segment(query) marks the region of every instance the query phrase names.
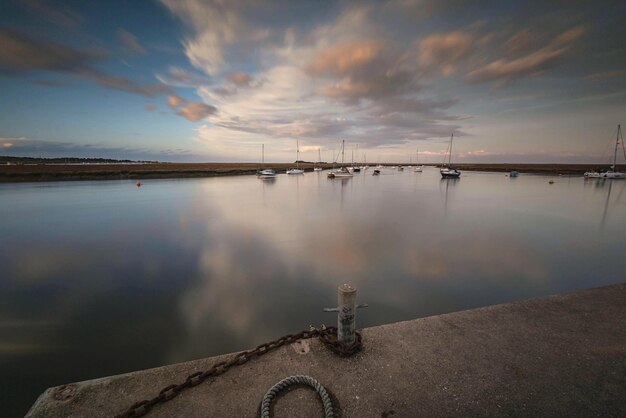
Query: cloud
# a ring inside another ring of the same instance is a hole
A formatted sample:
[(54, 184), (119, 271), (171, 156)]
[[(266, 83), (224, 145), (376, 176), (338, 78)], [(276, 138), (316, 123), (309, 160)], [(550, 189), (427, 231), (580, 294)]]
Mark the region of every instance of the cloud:
[(100, 50), (87, 50), (81, 51), (63, 47), (56, 44), (39, 42), (16, 33), (0, 29), (0, 72), (7, 74), (17, 74), (28, 71), (43, 70), (61, 72), (80, 72), (88, 69), (90, 64), (105, 57), (105, 53)]
[(163, 84), (141, 85), (128, 78), (124, 77), (110, 75), (93, 69), (86, 69), (77, 73), (90, 79), (102, 87), (110, 88), (131, 93), (137, 94), (148, 97), (152, 97), (160, 94), (167, 93), (171, 91), (169, 87)]
[(118, 28), (117, 33), (118, 36), (124, 46), (126, 50), (138, 53), (143, 54), (147, 53), (147, 51), (139, 42), (136, 36), (126, 30), (122, 28)]
[(244, 72), (237, 72), (229, 74), (228, 79), (230, 82), (239, 87), (249, 87), (252, 80), (251, 76), (248, 74)]
[[(206, 103), (219, 107), (219, 112), (211, 116), (211, 123), (198, 127), (195, 139), (204, 144), (214, 153), (230, 158), (235, 158), (250, 149), (256, 153), (256, 144), (270, 140), (274, 145), (271, 152), (293, 158), (293, 138), (300, 138), (302, 147), (335, 147), (342, 137), (347, 137), (365, 147), (405, 143), (409, 141), (443, 136), (448, 137), (451, 130), (459, 127), (449, 121), (461, 119), (447, 114), (448, 109), (458, 101), (431, 93), (427, 99), (416, 98), (420, 91), (417, 81), (419, 71), (414, 63), (407, 60), (403, 45), (387, 38), (371, 18), (377, 14), (377, 7), (350, 3), (330, 22), (312, 25), (309, 31), (301, 32), (293, 28), (285, 29), (280, 43), (260, 50), (263, 69), (255, 73), (255, 79), (263, 81), (254, 84), (255, 89), (240, 89), (229, 79), (233, 73), (225, 70), (225, 83), (217, 87), (204, 86), (196, 90)], [(239, 84), (248, 85), (247, 77), (242, 75)]]
[(197, 102), (188, 102), (176, 95), (171, 95), (167, 97), (167, 105), (173, 109), (178, 109), (176, 114), (185, 118), (193, 122), (197, 122), (217, 112), (217, 107), (208, 104)]
[(596, 72), (589, 75), (584, 78), (594, 81), (601, 80), (616, 78), (626, 77), (626, 70), (612, 70), (610, 71), (606, 71)]
[(559, 35), (555, 40), (556, 43), (561, 44), (565, 44), (570, 43), (576, 41), (580, 39), (587, 34), (588, 30), (587, 26), (580, 25), (569, 29)]
[(191, 102), (184, 105), (177, 113), (179, 115), (193, 122), (197, 122), (213, 114), (217, 111), (216, 107), (202, 103), (195, 102)]
[(148, 103), (150, 104), (146, 104), (144, 107), (146, 111), (152, 112), (158, 109), (158, 106), (156, 104)]
[(449, 76), (456, 72), (458, 63), (469, 55), (473, 49), (474, 41), (472, 36), (468, 33), (459, 31), (454, 32), (435, 34), (427, 36), (419, 41), (419, 62), (421, 66), (434, 70), (440, 71), (443, 76)]
[(63, 11), (50, 6), (45, 0), (23, 0), (18, 3), (31, 12), (37, 14), (48, 22), (51, 22), (60, 27), (68, 29), (76, 29), (82, 25), (85, 21), (84, 17), (75, 11), (70, 9), (66, 5)]
[(344, 43), (333, 46), (317, 55), (307, 67), (308, 71), (314, 74), (319, 75), (329, 74), (342, 76), (349, 75), (356, 70), (371, 62), (380, 53), (382, 46), (379, 42), (372, 40), (363, 40)]
[(466, 75), (465, 79), (471, 83), (475, 83), (496, 82), (496, 85), (505, 85), (517, 79), (536, 75), (561, 63), (571, 50), (571, 44), (586, 34), (587, 30), (584, 26), (576, 26), (565, 31), (557, 36), (545, 46), (535, 51), (517, 58), (509, 59), (505, 58), (498, 59), (472, 71)]
[(322, 51), (314, 58), (306, 68), (309, 74), (323, 78), (335, 78), (334, 82), (325, 85), (319, 90), (328, 97), (351, 105), (358, 104), (362, 99), (379, 100), (386, 97), (418, 91), (415, 82), (415, 72), (402, 67), (401, 56), (390, 48), (383, 54), (382, 42), (370, 41), (362, 42), (353, 42), (341, 44)]
[(205, 85), (211, 84), (211, 79), (197, 74), (179, 67), (170, 66), (166, 75), (158, 74), (155, 76), (160, 82), (169, 86), (178, 87), (199, 87)]
[(105, 146), (98, 144), (80, 144), (58, 141), (52, 141), (33, 139), (25, 137), (9, 138), (4, 138), (0, 137), (0, 148), (4, 156), (39, 157), (55, 158), (70, 157), (91, 158), (95, 157), (102, 158), (169, 161), (182, 160), (187, 160), (190, 158), (189, 151), (182, 149), (176, 149), (156, 150), (147, 148), (125, 147), (117, 147)]
[(188, 38), (184, 41), (185, 52), (192, 65), (202, 70), (209, 75), (215, 75), (231, 61), (226, 55), (230, 52), (224, 50), (226, 46), (241, 45), (248, 43), (256, 43), (268, 37), (270, 30), (266, 28), (258, 28), (244, 16), (244, 11), (249, 12), (256, 7), (260, 7), (256, 2), (249, 0), (235, 0), (224, 2), (217, 0), (204, 1), (200, 0), (160, 0), (174, 15), (191, 25), (196, 36)]
[(141, 85), (125, 77), (111, 75), (96, 69), (91, 65), (107, 56), (103, 50), (77, 50), (65, 47), (57, 44), (38, 41), (6, 30), (0, 30), (0, 72), (9, 75), (20, 75), (38, 71), (46, 71), (73, 74), (83, 77), (103, 87), (114, 89), (150, 97), (169, 91), (169, 87), (162, 84), (146, 85)]
[(178, 96), (174, 95), (169, 95), (167, 98), (167, 104), (172, 108), (176, 108), (182, 104), (184, 102), (182, 98)]
[(512, 36), (503, 44), (504, 50), (510, 53), (517, 53), (526, 51), (531, 48), (536, 44), (537, 40), (535, 36), (528, 28), (523, 28), (517, 32)]
[(468, 74), (466, 78), (470, 83), (480, 83), (494, 81), (499, 81), (508, 82), (520, 78), (533, 75), (557, 65), (559, 59), (563, 57), (568, 50), (565, 48), (553, 49), (549, 48), (545, 48), (520, 58), (511, 60), (501, 59), (495, 61), (479, 69), (473, 71)]
[(13, 147), (18, 141), (24, 141), (29, 139), (25, 137), (0, 137), (0, 147), (5, 149)]

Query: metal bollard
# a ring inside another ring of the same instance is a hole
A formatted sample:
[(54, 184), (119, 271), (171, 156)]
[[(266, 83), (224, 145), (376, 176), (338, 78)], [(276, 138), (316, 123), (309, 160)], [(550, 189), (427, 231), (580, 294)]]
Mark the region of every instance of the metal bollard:
[(339, 311), (338, 316), (337, 334), (338, 342), (343, 345), (349, 346), (355, 342), (355, 335), (356, 323), (355, 319), (356, 303), (356, 289), (348, 284), (344, 284), (338, 287), (338, 307)]
[(343, 284), (338, 287), (338, 308), (327, 308), (323, 310), (326, 312), (338, 312), (337, 327), (337, 338), (339, 343), (345, 346), (349, 346), (355, 343), (356, 338), (355, 334), (356, 328), (356, 319), (355, 317), (356, 309), (369, 306), (366, 304), (356, 304), (356, 296), (357, 292), (356, 288), (348, 284)]

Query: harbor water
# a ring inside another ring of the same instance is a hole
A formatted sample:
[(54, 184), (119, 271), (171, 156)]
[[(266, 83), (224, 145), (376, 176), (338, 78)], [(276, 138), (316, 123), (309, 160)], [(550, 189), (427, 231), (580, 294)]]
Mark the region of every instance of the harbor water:
[(626, 182), (522, 174), (513, 179), (502, 173), (463, 172), (461, 179), (442, 180), (437, 169), (428, 167), (421, 173), (384, 168), (380, 176), (372, 176), (373, 167), (346, 180), (328, 179), (325, 172), (263, 180), (250, 176), (173, 180), (142, 180), (140, 188), (132, 180), (0, 184), (0, 408), (6, 416), (22, 416), (46, 387), (241, 350), (315, 324), (334, 324), (336, 314), (321, 311), (336, 304), (337, 285), (347, 282), (359, 288), (358, 299), (370, 306), (357, 312), (358, 328), (621, 282), (625, 273)]

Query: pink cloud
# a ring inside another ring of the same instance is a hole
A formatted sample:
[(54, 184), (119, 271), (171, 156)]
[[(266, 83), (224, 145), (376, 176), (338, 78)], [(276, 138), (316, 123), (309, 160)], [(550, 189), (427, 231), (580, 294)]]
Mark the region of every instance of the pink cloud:
[(246, 87), (250, 86), (252, 79), (249, 74), (248, 74), (244, 72), (234, 72), (236, 73), (232, 73), (228, 76), (228, 80), (232, 83), (239, 87)]
[(498, 59), (472, 71), (466, 76), (466, 80), (472, 83), (495, 82), (497, 86), (504, 85), (516, 79), (537, 75), (548, 69), (558, 65), (567, 55), (571, 50), (573, 43), (582, 37), (588, 32), (585, 26), (576, 26), (561, 33), (545, 46), (540, 49), (518, 58), (510, 59)]
[(307, 67), (308, 71), (314, 74), (347, 75), (356, 69), (372, 61), (381, 51), (382, 45), (375, 41), (370, 40), (366, 41), (359, 41), (343, 43), (335, 46), (317, 55)]
[(191, 102), (184, 105), (177, 113), (179, 115), (193, 122), (197, 122), (215, 113), (218, 109), (213, 106), (202, 103), (195, 102)]
[(420, 51), (419, 56), (420, 64), (425, 67), (440, 70), (444, 76), (448, 76), (456, 72), (457, 64), (469, 55), (473, 48), (474, 41), (471, 35), (464, 32), (458, 31), (454, 32), (439, 34), (434, 34), (426, 37), (421, 40), (419, 45)]
[(167, 97), (167, 103), (171, 108), (175, 108), (179, 106), (183, 103), (183, 99), (178, 96), (174, 95), (171, 95)]

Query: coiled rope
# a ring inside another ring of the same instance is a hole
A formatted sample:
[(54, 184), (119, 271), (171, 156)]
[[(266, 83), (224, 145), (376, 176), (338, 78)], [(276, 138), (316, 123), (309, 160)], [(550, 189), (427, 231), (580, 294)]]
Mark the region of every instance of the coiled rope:
[(270, 406), (277, 394), (289, 386), (294, 385), (308, 385), (317, 391), (323, 403), (325, 418), (333, 418), (334, 416), (333, 406), (330, 397), (324, 387), (317, 381), (311, 377), (306, 375), (295, 375), (283, 379), (268, 390), (263, 399), (261, 407), (261, 418), (270, 418)]

